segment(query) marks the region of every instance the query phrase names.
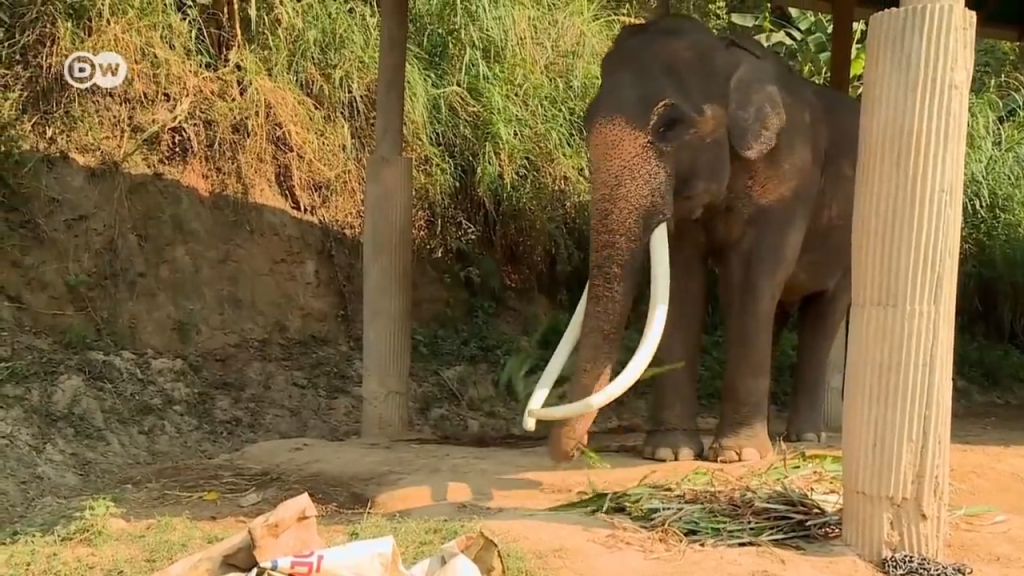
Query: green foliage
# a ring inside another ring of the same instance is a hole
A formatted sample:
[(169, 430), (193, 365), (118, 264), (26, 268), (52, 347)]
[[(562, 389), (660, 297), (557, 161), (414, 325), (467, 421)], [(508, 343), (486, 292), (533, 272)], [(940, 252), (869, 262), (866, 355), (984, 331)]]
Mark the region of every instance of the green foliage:
[[(790, 61), (803, 76), (819, 84), (827, 85), (830, 79), (831, 53), (831, 41), (834, 24), (830, 15), (794, 8), (786, 8), (789, 22), (773, 16), (767, 5), (761, 13), (731, 14), (731, 21), (735, 24), (750, 30), (761, 43), (771, 48)], [(864, 37), (866, 30), (866, 22), (858, 21), (853, 24), (853, 43), (851, 51), (850, 86), (852, 94), (859, 95), (862, 88), (861, 82), (865, 61)]]
[(840, 526), (840, 516), (837, 509), (841, 487), (842, 458), (829, 455), (808, 455), (801, 452), (791, 454), (766, 470), (752, 472), (740, 477), (727, 476), (718, 471), (699, 468), (672, 482), (647, 482), (645, 477), (636, 485), (620, 491), (602, 491), (591, 486), (590, 494), (577, 501), (559, 505), (549, 509), (553, 513), (578, 512), (626, 517), (641, 529), (685, 539), (685, 543), (699, 543), (740, 546), (773, 544), (785, 540), (812, 539), (827, 533), (837, 534)]
[(991, 91), (972, 95), (965, 177), (965, 197), (963, 217), (963, 236), (960, 283), (960, 324), (981, 329), (985, 336), (1018, 345), (1024, 344), (1024, 197), (1021, 192), (1024, 181), (1024, 118), (1020, 97), (1012, 93), (1007, 98)]
[(980, 391), (987, 393), (1004, 394), (1010, 399), (1019, 399), (1019, 389), (1021, 382), (1021, 376), (1024, 372), (1024, 356), (1018, 348), (1006, 343), (991, 339), (983, 339), (962, 330), (957, 334), (954, 363), (956, 367), (958, 378)]
[(445, 363), (460, 363), (491, 362), (496, 358), (507, 357), (515, 348), (515, 341), (502, 331), (495, 330), (494, 321), (497, 306), (492, 302), (479, 300), (474, 302), (472, 308), (465, 317), (425, 326), (415, 326), (413, 333), (413, 352), (418, 360)]
[(1020, 65), (1021, 60), (1020, 49), (1017, 43), (987, 39), (979, 39), (976, 44), (975, 57), (975, 70), (972, 87), (975, 92), (983, 92), (990, 91), (1003, 80), (1013, 80), (1020, 77), (1021, 72)]

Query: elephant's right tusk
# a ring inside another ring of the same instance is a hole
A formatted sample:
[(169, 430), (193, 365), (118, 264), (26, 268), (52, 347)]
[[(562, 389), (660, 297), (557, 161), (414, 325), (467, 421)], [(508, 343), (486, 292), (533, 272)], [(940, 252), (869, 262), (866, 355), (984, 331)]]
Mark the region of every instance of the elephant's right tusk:
[[(617, 399), (639, 380), (652, 361), (663, 334), (668, 311), (670, 288), (670, 270), (667, 223), (663, 223), (656, 228), (650, 240), (651, 264), (651, 289), (648, 313), (642, 338), (633, 356), (619, 375), (604, 388), (581, 400), (565, 405), (541, 408), (554, 380), (554, 376), (543, 392), (539, 382), (528, 405), (524, 418), (524, 428), (532, 431), (536, 420), (564, 420), (581, 416), (600, 409)], [(571, 322), (548, 368), (552, 366), (559, 350), (570, 339), (569, 351), (579, 338), (580, 327), (576, 325), (574, 334), (569, 334), (573, 327)], [(573, 322), (578, 314), (582, 323), (586, 293), (574, 315)], [(535, 402), (539, 392), (543, 393), (539, 402)]]
[(542, 407), (576, 344), (579, 339), (586, 307), (589, 285), (588, 281), (572, 317), (560, 341), (546, 367), (537, 383), (524, 411), (523, 428), (531, 433), (536, 427), (536, 418), (531, 416), (531, 412)]

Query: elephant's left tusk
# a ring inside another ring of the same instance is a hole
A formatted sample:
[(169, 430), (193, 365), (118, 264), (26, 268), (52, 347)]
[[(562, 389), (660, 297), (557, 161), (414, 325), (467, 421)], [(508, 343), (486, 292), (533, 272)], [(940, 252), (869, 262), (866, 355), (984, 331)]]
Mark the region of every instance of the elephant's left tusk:
[(588, 281), (572, 317), (560, 341), (546, 367), (537, 383), (524, 411), (523, 428), (531, 433), (536, 427), (536, 418), (532, 417), (531, 412), (541, 409), (571, 353), (579, 339), (586, 307), (589, 285)]
[[(530, 418), (541, 420), (564, 420), (577, 417), (596, 411), (613, 402), (637, 382), (652, 361), (663, 334), (668, 312), (670, 285), (670, 274), (667, 224), (663, 223), (655, 229), (650, 241), (651, 263), (651, 289), (648, 313), (642, 338), (632, 358), (620, 374), (607, 386), (584, 399), (564, 405), (531, 409), (534, 404), (533, 396), (524, 416), (524, 428)], [(580, 303), (577, 309), (582, 321), (584, 303)], [(540, 406), (550, 389), (549, 384), (541, 397)], [(579, 337), (579, 328), (577, 326), (572, 346)], [(571, 325), (559, 346), (567, 340)], [(538, 384), (534, 397), (540, 389)]]

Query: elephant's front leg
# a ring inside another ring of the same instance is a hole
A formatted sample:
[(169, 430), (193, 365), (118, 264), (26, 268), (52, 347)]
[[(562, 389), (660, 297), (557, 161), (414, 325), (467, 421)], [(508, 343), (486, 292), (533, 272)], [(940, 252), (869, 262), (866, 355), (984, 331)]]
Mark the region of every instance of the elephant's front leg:
[(664, 461), (697, 459), (704, 453), (704, 447), (697, 426), (698, 397), (697, 393), (700, 358), (700, 346), (707, 309), (706, 292), (707, 261), (705, 255), (702, 231), (696, 222), (682, 222), (675, 226), (670, 241), (671, 288), (669, 310), (665, 332), (658, 349), (653, 365), (657, 367), (684, 363), (681, 367), (661, 374), (654, 378), (649, 415), (650, 423), (643, 447), (643, 457), (650, 459)]
[(767, 457), (773, 452), (767, 426), (774, 325), (777, 304), (781, 288), (780, 271), (763, 260), (764, 252), (744, 252), (731, 253), (719, 271), (720, 298), (725, 319), (725, 369), (721, 413), (714, 440), (707, 454), (710, 460), (722, 462), (754, 461)]

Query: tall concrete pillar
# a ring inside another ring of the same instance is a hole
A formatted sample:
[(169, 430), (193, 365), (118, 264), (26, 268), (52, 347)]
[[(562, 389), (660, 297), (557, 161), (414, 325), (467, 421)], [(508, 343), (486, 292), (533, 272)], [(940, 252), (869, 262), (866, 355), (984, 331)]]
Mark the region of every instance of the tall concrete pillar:
[(403, 155), (404, 97), (408, 26), (408, 0), (380, 0), (381, 28), (378, 71), (375, 151), (367, 165), (364, 201), (363, 266), (363, 366), (361, 434), (365, 437), (400, 436), (408, 430), (408, 388), (411, 346), (412, 285), (412, 161)]
[(876, 561), (892, 551), (909, 551), (937, 558), (941, 555), (947, 522), (954, 319), (960, 238), (968, 101), (973, 68), (976, 17), (960, 0), (904, 0), (899, 8), (879, 12), (870, 19), (861, 119), (853, 236), (852, 293), (844, 409), (844, 538), (865, 560)]

